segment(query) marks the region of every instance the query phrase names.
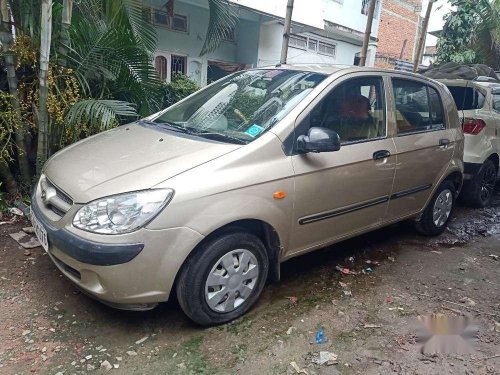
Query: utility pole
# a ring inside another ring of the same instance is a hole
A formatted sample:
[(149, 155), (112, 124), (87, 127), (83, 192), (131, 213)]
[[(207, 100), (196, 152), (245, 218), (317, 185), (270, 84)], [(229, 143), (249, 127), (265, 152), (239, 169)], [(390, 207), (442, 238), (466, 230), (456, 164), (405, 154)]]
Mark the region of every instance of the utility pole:
[(294, 0), (288, 0), (287, 4), (286, 15), (284, 26), (283, 40), (280, 60), (280, 64), (286, 64), (287, 60), (288, 47), (289, 43), (290, 33), (292, 18), (292, 14), (293, 10)]
[(426, 37), (428, 26), (429, 21), (432, 10), (433, 5), (436, 0), (429, 0), (429, 1), (425, 17), (423, 23), (421, 32), (419, 37), (415, 56), (414, 61), (413, 72), (416, 72), (420, 63)]
[(368, 12), (368, 17), (366, 27), (363, 44), (362, 50), (360, 56), (359, 66), (365, 66), (367, 57), (368, 47), (370, 39), (375, 10), (375, 8), (377, 0), (371, 0)]

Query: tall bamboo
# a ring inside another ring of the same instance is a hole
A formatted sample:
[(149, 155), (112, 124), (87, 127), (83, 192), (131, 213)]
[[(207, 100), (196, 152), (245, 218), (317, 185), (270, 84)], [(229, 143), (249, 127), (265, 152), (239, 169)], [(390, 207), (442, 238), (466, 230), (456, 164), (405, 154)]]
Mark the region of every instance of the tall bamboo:
[(49, 120), (47, 103), (49, 88), (48, 79), (52, 26), (52, 0), (42, 0), (41, 5), (40, 51), (39, 72), (39, 91), (38, 114), (38, 137), (37, 160), (37, 174), (40, 174), (42, 168), (48, 156), (48, 140)]
[[(7, 0), (0, 0), (1, 23), (0, 28), (0, 37), (4, 50), (4, 56), (9, 92), (11, 95), (11, 100), (12, 106), (17, 115), (18, 118), (21, 118), (21, 109), (18, 88), (18, 80), (16, 76), (16, 71), (15, 58), (9, 51), (9, 50), (13, 43), (13, 39), (9, 9)], [(21, 176), (21, 181), (25, 184), (29, 184), (31, 179), (31, 174), (26, 149), (26, 143), (25, 139), (26, 135), (26, 130), (23, 124), (18, 124), (15, 131), (15, 145), (17, 149), (17, 159)]]

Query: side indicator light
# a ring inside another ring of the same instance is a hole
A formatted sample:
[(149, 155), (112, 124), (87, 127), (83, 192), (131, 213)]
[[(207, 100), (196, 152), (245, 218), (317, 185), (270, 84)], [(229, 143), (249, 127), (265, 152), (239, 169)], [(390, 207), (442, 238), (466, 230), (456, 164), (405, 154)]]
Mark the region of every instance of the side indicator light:
[(283, 191), (277, 191), (273, 194), (273, 198), (276, 199), (284, 199), (286, 197), (286, 193)]

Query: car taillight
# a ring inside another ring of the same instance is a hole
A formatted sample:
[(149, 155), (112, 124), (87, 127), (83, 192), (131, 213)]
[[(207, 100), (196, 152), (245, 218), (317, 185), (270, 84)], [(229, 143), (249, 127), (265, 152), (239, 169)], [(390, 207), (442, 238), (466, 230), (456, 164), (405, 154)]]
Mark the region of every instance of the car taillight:
[(475, 135), (479, 134), (486, 126), (486, 124), (483, 120), (479, 119), (469, 118), (465, 118), (464, 121), (463, 125), (463, 129), (464, 133), (468, 134)]

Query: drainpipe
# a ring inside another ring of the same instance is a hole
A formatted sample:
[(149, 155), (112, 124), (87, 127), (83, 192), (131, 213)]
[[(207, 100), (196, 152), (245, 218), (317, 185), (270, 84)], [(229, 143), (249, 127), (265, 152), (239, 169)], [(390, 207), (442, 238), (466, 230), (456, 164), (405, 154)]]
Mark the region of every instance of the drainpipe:
[(280, 64), (286, 64), (287, 60), (287, 57), (289, 42), (291, 25), (294, 0), (288, 0), (286, 12), (286, 16), (284, 25), (284, 29), (282, 47), (281, 53)]

